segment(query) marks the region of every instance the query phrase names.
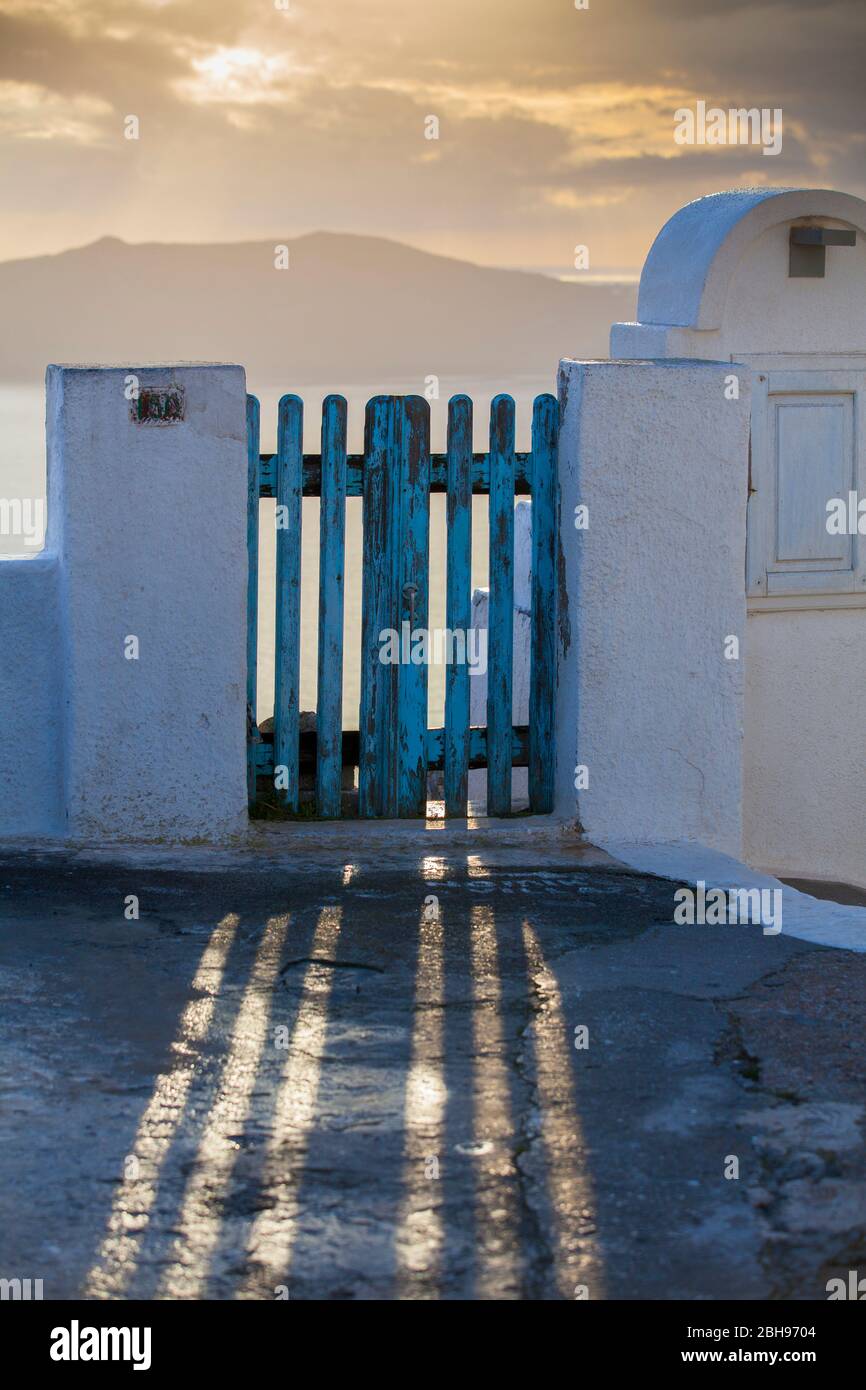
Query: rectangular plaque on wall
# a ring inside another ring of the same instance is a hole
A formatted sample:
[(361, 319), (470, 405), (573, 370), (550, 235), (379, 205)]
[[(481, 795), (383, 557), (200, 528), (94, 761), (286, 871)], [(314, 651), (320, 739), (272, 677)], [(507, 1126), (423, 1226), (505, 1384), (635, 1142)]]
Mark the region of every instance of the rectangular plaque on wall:
[(185, 411), (185, 393), (183, 387), (175, 385), (163, 388), (141, 388), (136, 399), (132, 401), (132, 418), (139, 423), (173, 424), (183, 420)]

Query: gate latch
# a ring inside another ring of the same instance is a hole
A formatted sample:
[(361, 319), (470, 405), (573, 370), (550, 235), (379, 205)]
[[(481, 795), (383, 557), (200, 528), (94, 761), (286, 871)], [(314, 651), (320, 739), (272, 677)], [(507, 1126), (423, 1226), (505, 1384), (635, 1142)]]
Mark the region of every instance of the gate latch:
[(414, 630), (414, 614), (416, 601), (418, 592), (418, 586), (412, 583), (408, 583), (403, 586), (402, 592), (404, 600), (409, 604), (410, 612), (410, 630)]

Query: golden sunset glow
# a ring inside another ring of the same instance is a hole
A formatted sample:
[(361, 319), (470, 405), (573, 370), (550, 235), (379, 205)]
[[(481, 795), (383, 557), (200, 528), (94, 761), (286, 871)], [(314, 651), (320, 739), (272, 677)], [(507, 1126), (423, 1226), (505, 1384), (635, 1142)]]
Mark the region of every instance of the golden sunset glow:
[[(293, 236), (318, 228), (382, 235), (485, 264), (568, 268), (570, 247), (593, 241), (597, 269), (637, 270), (654, 229), (682, 202), (714, 189), (755, 183), (834, 184), (862, 193), (862, 75), (859, 62), (866, 17), (862, 4), (794, 5), (797, 25), (779, 25), (779, 6), (630, 0), (578, 10), (563, 0), (439, 0), (429, 3), (286, 0), (219, 0), (204, 7), (181, 0), (0, 0), (0, 149), (5, 185), (17, 190), (0, 232), (0, 257), (49, 253), (112, 234), (130, 241), (221, 241)], [(701, 100), (724, 105), (783, 107), (786, 149), (771, 162), (753, 148), (687, 150), (673, 141), (674, 110)], [(124, 136), (124, 121), (133, 114), (140, 124), (138, 140)], [(438, 118), (438, 139), (424, 136), (428, 117)]]
[(271, 104), (285, 104), (287, 97), (284, 84), (290, 70), (287, 58), (283, 55), (269, 55), (252, 48), (220, 48), (203, 57), (190, 59), (194, 76), (178, 80), (174, 88), (180, 96), (198, 104), (217, 103), (225, 106)]

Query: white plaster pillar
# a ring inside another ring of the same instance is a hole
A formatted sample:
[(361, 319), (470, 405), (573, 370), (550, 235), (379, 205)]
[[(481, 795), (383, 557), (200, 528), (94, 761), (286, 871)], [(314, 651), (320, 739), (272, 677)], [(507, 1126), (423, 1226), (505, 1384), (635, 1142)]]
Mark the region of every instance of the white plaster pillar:
[[(240, 366), (163, 366), (135, 368), (49, 367), (48, 376), (49, 547), (59, 553), (66, 696), (63, 783), (65, 833), (74, 838), (167, 839), (224, 839), (246, 825), (245, 754), (246, 510), (245, 378)], [(140, 420), (126, 389), (134, 376), (141, 392), (183, 391), (183, 418)]]
[(61, 787), (62, 775), (62, 662), (59, 617), (59, 566), (55, 555), (41, 553), (28, 557), (0, 559), (0, 837), (53, 835), (62, 827)]
[[(726, 398), (726, 382), (734, 368), (721, 362), (641, 361), (582, 362), (566, 359), (560, 364), (561, 438), (560, 446), (561, 540), (565, 582), (560, 595), (557, 718), (557, 814), (578, 820), (588, 839), (636, 842), (695, 841), (737, 856), (740, 852), (743, 698), (742, 646), (745, 633), (744, 561), (749, 417), (748, 373), (741, 372), (739, 399)], [(575, 529), (575, 507), (589, 507), (589, 528)], [(575, 768), (588, 768), (588, 789), (575, 791)], [(740, 660), (726, 660), (726, 641), (739, 638)]]

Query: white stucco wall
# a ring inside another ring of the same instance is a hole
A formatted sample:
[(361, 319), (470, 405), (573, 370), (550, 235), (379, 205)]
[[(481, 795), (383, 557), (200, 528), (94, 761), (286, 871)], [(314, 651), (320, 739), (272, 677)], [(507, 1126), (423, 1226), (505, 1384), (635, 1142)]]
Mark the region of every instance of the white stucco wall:
[[(866, 202), (839, 191), (762, 189), (716, 194), (682, 208), (661, 230), (647, 258), (641, 281), (637, 324), (613, 326), (610, 350), (615, 357), (754, 359), (750, 367), (737, 367), (741, 379), (757, 367), (832, 372), (835, 367), (866, 375)], [(743, 800), (744, 854), (750, 863), (774, 873), (866, 883), (866, 832), (863, 828), (863, 781), (866, 758), (859, 755), (862, 693), (866, 679), (866, 610), (862, 595), (829, 595), (750, 600), (745, 649), (746, 686)], [(827, 247), (824, 278), (793, 278), (788, 275), (790, 230), (794, 222), (855, 230), (856, 246)]]
[(768, 872), (866, 885), (866, 759), (862, 735), (864, 696), (866, 689), (866, 609), (850, 609), (753, 613), (748, 619), (746, 653), (746, 706), (744, 836), (749, 861)]
[[(229, 366), (171, 366), (96, 368), (48, 368), (48, 465), (49, 545), (61, 555), (61, 614), (66, 652), (65, 801), (67, 832), (74, 837), (220, 839), (245, 827), (246, 476), (245, 381), (242, 368)], [(178, 384), (186, 393), (186, 419), (168, 424), (134, 421), (123, 383), (134, 373), (142, 390)], [(130, 635), (139, 638), (139, 660), (125, 659), (125, 642)]]
[(0, 559), (0, 836), (47, 836), (62, 830), (62, 660), (58, 606), (59, 570), (57, 556), (44, 552), (28, 558)]
[[(557, 730), (557, 813), (578, 820), (590, 841), (696, 841), (737, 856), (741, 847), (741, 767), (743, 662), (725, 659), (725, 638), (745, 634), (745, 603), (743, 579), (749, 403), (748, 385), (737, 401), (725, 399), (725, 364), (658, 362), (565, 362), (560, 367), (561, 436), (560, 465), (564, 591), (561, 595)], [(575, 792), (573, 771), (579, 763), (589, 768), (589, 789)], [(575, 506), (589, 506), (589, 529), (574, 529)]]

